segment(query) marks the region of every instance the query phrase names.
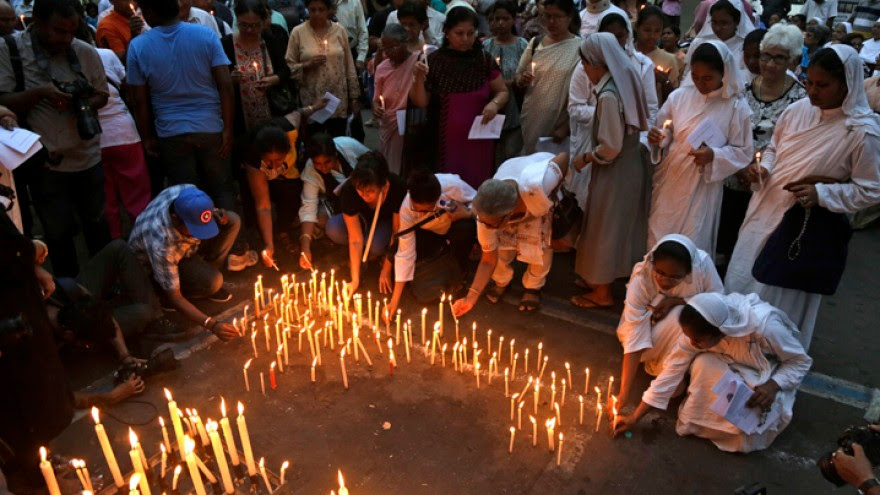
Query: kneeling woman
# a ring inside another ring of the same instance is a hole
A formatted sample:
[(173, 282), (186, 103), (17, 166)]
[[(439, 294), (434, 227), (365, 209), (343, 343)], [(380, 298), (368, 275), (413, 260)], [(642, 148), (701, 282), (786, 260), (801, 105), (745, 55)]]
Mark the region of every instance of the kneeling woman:
[(687, 237), (677, 234), (671, 234), (662, 238), (645, 258), (634, 266), (627, 288), (625, 306), (616, 332), (624, 350), (619, 399), (621, 405), (626, 405), (639, 364), (643, 361), (647, 373), (655, 377), (661, 372), (664, 361), (675, 348), (682, 333), (678, 323), (679, 315), (687, 299), (697, 294), (708, 292), (723, 293), (724, 287), (709, 254), (701, 250)]
[(370, 150), (354, 138), (342, 136), (334, 138), (325, 132), (313, 135), (306, 149), (307, 161), (301, 174), (303, 185), (299, 218), (301, 226), (299, 264), (304, 269), (312, 269), (311, 242), (325, 226), (329, 218), (341, 211), (340, 197), (341, 187), (350, 175), (360, 156)]
[[(362, 259), (366, 242), (369, 258), (375, 258), (386, 253), (391, 237), (399, 228), (399, 210), (406, 193), (404, 181), (400, 177), (389, 172), (386, 160), (380, 153), (372, 151), (361, 155), (348, 180), (341, 188), (341, 214), (335, 215), (328, 220), (326, 231), (328, 238), (337, 244), (348, 245), (349, 251), (351, 280), (347, 287), (349, 294), (353, 294), (359, 288)], [(379, 279), (379, 286), (381, 293), (391, 292), (393, 286), (391, 275), (392, 267), (391, 256), (385, 255)]]
[[(631, 429), (652, 408), (664, 409), (689, 370), (691, 376), (686, 400), (680, 405), (676, 431), (679, 435), (694, 435), (711, 440), (720, 450), (732, 452), (749, 452), (767, 448), (791, 420), (796, 391), (813, 362), (799, 342), (799, 332), (793, 322), (781, 311), (754, 295), (704, 293), (691, 298), (681, 312), (679, 320), (683, 333), (674, 352), (668, 357), (660, 374), (645, 393), (639, 406), (632, 415), (620, 417), (614, 426), (616, 433)], [(762, 419), (769, 422), (753, 433), (747, 433), (710, 409), (718, 397), (712, 389), (727, 372), (733, 372), (754, 391), (747, 403), (747, 407), (763, 410)]]

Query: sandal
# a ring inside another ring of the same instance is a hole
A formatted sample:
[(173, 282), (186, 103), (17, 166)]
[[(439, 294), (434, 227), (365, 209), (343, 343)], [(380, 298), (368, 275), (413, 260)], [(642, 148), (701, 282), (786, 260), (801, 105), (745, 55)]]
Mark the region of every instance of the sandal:
[(586, 294), (578, 295), (571, 297), (570, 302), (574, 305), (581, 308), (588, 309), (595, 309), (608, 308), (614, 305), (613, 303), (609, 304), (601, 304), (597, 302), (591, 298), (589, 293)]
[(493, 304), (498, 303), (506, 292), (509, 286), (500, 286), (493, 283), (492, 287), (486, 291), (485, 296), (487, 300)]
[(540, 309), (541, 305), (541, 290), (537, 289), (525, 289), (519, 304), (519, 311), (526, 312), (532, 312)]

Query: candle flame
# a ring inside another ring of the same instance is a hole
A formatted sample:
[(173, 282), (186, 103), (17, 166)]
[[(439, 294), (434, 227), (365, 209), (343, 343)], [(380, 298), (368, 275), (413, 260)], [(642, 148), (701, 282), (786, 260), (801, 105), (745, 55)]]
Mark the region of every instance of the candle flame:
[(530, 415), (529, 414), (529, 419), (533, 425), (536, 425), (536, 418), (534, 416)]
[(45, 462), (47, 457), (47, 452), (46, 448), (41, 446), (39, 450), (40, 458), (41, 458), (41, 462)]
[(193, 451), (195, 446), (195, 442), (188, 436), (190, 435), (185, 435), (184, 438), (184, 452), (186, 456), (187, 456), (191, 455)]
[(177, 478), (181, 474), (182, 470), (182, 465), (179, 464), (175, 467), (174, 472), (174, 477)]
[(433, 329), (434, 327), (434, 332), (439, 332), (440, 330), (440, 322), (438, 321), (437, 320), (434, 324)]
[(164, 420), (162, 416), (159, 416), (158, 419), (160, 426), (164, 428), (165, 424)]
[(582, 405), (584, 399), (583, 396), (584, 395), (579, 395), (579, 401)]
[(141, 477), (140, 473), (135, 473), (131, 476), (129, 486), (130, 484), (130, 491), (135, 491), (137, 488), (140, 481), (140, 477)]
[(594, 389), (596, 391), (597, 395), (600, 395), (601, 394), (600, 390), (598, 386), (595, 386)]
[(505, 377), (509, 376), (509, 367), (506, 367), (505, 370), (504, 375), (505, 373)]
[(282, 472), (288, 468), (289, 466), (289, 461), (286, 461), (286, 460), (282, 463), (281, 468), (281, 470)]
[(340, 489), (345, 488), (344, 479), (340, 469), (339, 471), (338, 469), (338, 480), (340, 488)]
[(260, 469), (263, 470), (264, 468), (265, 462), (265, 458), (263, 457), (261, 457), (259, 462), (258, 464)]
[(421, 312), (423, 316), (424, 315), (427, 313), (427, 308), (423, 308)]
[(164, 388), (164, 394), (167, 399), (169, 402), (173, 400), (171, 393), (167, 388)]
[(570, 366), (569, 362), (565, 362), (564, 365), (567, 370), (570, 370)]
[(270, 370), (274, 370), (274, 369), (276, 366), (276, 361), (273, 361), (270, 365)]
[(164, 454), (166, 454), (166, 449), (163, 443), (160, 443), (160, 451)]
[(671, 125), (672, 121), (669, 119), (668, 119), (664, 121), (663, 128), (665, 129), (669, 127)]
[(129, 440), (132, 447), (133, 449), (138, 443), (138, 438), (134, 431), (130, 428), (129, 429)]
[(92, 407), (91, 412), (92, 417), (96, 425), (100, 424), (99, 411), (97, 407)]
[(243, 415), (244, 407), (244, 405), (239, 401), (237, 404), (238, 415), (240, 416)]
[(447, 344), (445, 342), (442, 347), (442, 351), (444, 351), (445, 352), (447, 348)]

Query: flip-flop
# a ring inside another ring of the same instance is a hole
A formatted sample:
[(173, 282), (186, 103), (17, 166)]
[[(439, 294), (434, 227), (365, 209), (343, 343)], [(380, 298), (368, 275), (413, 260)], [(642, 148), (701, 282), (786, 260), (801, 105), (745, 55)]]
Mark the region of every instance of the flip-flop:
[(506, 292), (509, 286), (509, 284), (506, 286), (499, 286), (493, 283), (491, 287), (486, 291), (485, 296), (486, 299), (493, 304), (498, 303)]
[(595, 309), (608, 308), (614, 305), (612, 304), (600, 304), (595, 301), (591, 299), (589, 294), (582, 294), (582, 295), (571, 296), (570, 302), (574, 305), (581, 308), (588, 309)]
[[(540, 303), (541, 299), (541, 291), (536, 289), (525, 289), (522, 297), (520, 301), (518, 309), (522, 312), (532, 312), (540, 309), (541, 305)], [(533, 296), (537, 299), (532, 299), (526, 300), (527, 296)]]

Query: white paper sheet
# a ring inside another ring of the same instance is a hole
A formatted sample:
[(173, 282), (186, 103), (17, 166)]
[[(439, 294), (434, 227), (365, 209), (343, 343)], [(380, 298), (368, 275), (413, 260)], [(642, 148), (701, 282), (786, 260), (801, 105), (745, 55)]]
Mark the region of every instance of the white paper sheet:
[(311, 120), (318, 123), (323, 123), (333, 115), (340, 104), (341, 100), (331, 93), (327, 91), (323, 97), (329, 100), (325, 107), (311, 115)]
[(0, 127), (0, 143), (16, 151), (21, 154), (28, 152), (35, 142), (39, 139), (39, 135), (28, 130), (17, 127), (10, 131), (4, 128)]
[(406, 118), (407, 112), (404, 108), (403, 110), (398, 110), (396, 113), (397, 124), (398, 130), (400, 136), (404, 136), (406, 131)]
[(498, 114), (488, 124), (484, 125), (482, 123), (483, 115), (478, 115), (474, 120), (469, 132), (468, 138), (469, 140), (492, 139), (496, 139), (500, 138), (504, 121), (506, 117), (502, 114)]
[(710, 147), (720, 147), (725, 145), (727, 141), (727, 137), (722, 132), (715, 122), (705, 118), (688, 137), (687, 141), (693, 150), (700, 147), (704, 144)]
[(746, 406), (747, 401), (755, 392), (733, 371), (728, 370), (715, 385), (712, 390), (718, 397), (711, 407), (711, 410), (729, 421), (745, 433), (749, 434), (762, 433), (771, 425), (776, 423), (779, 413), (777, 408), (771, 408), (768, 412)]
[(10, 147), (5, 144), (0, 143), (0, 162), (7, 170), (12, 171), (14, 170), (43, 147), (39, 140), (35, 140), (32, 144), (24, 153), (20, 153), (13, 148)]

